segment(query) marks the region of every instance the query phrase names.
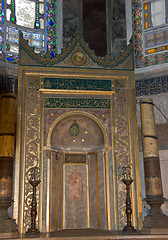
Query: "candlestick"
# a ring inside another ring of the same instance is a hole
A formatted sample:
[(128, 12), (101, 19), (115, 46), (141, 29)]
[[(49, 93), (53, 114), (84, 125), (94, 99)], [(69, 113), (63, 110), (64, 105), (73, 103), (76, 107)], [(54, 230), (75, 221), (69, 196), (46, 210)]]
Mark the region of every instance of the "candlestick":
[(127, 224), (123, 229), (123, 231), (127, 232), (132, 233), (136, 231), (132, 225), (131, 219), (132, 211), (131, 201), (130, 192), (130, 186), (134, 180), (132, 179), (131, 174), (131, 169), (128, 165), (128, 167), (123, 167), (123, 178), (122, 180), (123, 182), (126, 186), (126, 210), (127, 220)]
[(36, 189), (40, 182), (41, 182), (39, 178), (39, 169), (37, 167), (33, 167), (35, 168), (30, 169), (30, 177), (29, 182), (32, 186), (33, 187), (33, 191), (31, 207), (31, 226), (28, 230), (27, 233), (30, 234), (39, 234), (40, 232), (36, 226), (37, 207), (36, 193)]

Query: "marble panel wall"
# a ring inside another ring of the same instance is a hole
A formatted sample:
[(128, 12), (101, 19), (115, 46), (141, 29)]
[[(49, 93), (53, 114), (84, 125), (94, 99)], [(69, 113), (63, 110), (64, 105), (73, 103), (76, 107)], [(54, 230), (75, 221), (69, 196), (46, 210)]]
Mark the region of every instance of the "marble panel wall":
[(100, 216), (97, 215), (97, 201), (96, 184), (96, 154), (89, 154), (88, 158), (89, 166), (89, 184), (90, 202), (90, 222), (91, 228), (98, 228), (98, 224)]
[(57, 229), (62, 229), (63, 225), (63, 220), (62, 222), (63, 215), (62, 217), (63, 207), (63, 154), (61, 153), (52, 152), (51, 157), (51, 178), (50, 205), (50, 231), (54, 231)]
[(58, 226), (57, 225), (58, 229), (62, 229), (63, 225), (62, 218), (63, 220), (63, 210), (62, 212), (63, 204), (63, 155), (62, 153), (58, 153), (58, 165), (57, 163), (58, 169), (58, 173), (57, 171), (58, 175), (57, 174), (58, 178), (58, 189), (57, 206), (57, 216), (58, 224), (57, 222)]
[(104, 157), (104, 152), (98, 152), (97, 154), (98, 170), (98, 182), (99, 194), (100, 210), (100, 228), (103, 229), (107, 229), (106, 212), (106, 196), (105, 179), (105, 174)]
[(55, 217), (56, 215), (52, 213), (56, 213), (56, 190), (58, 186), (56, 186), (56, 168), (57, 154), (56, 152), (52, 152), (51, 155), (51, 191), (50, 195), (51, 199), (50, 204), (50, 227), (51, 231), (54, 231), (55, 230), (56, 222), (56, 217)]
[[(87, 201), (88, 195), (88, 190), (87, 192), (88, 186), (88, 167), (87, 165), (65, 164), (63, 168), (64, 174), (64, 194), (64, 210), (63, 208), (64, 213), (63, 220), (64, 224), (64, 228), (69, 229), (73, 229), (88, 228), (88, 199)], [(79, 181), (77, 182), (76, 183), (76, 187), (73, 187), (72, 180), (74, 174), (75, 174), (81, 177), (75, 179), (74, 181)], [(76, 188), (80, 183), (81, 189)]]

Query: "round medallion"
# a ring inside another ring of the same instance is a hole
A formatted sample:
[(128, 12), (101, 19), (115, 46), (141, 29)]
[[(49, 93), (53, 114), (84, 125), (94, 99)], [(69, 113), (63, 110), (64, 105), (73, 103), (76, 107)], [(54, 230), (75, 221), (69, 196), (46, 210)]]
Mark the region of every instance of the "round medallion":
[(75, 52), (72, 56), (72, 61), (74, 65), (81, 66), (85, 64), (86, 60), (86, 56), (81, 52)]
[(69, 131), (71, 135), (71, 136), (76, 137), (77, 137), (80, 131), (80, 129), (77, 123), (74, 123), (70, 126)]

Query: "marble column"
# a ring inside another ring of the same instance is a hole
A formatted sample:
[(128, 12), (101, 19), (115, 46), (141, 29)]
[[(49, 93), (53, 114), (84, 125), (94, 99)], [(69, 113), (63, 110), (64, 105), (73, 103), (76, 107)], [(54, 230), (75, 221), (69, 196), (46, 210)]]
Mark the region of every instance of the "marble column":
[(160, 228), (167, 227), (168, 222), (168, 218), (162, 213), (161, 206), (164, 202), (162, 186), (160, 166), (158, 146), (158, 142), (156, 134), (155, 120), (154, 115), (154, 109), (153, 100), (148, 98), (140, 99), (141, 118), (142, 138), (143, 148), (144, 168), (145, 178), (146, 200), (147, 204), (149, 204), (150, 208), (149, 214), (146, 217), (144, 221), (144, 228)]
[(9, 232), (13, 232), (17, 230), (17, 226), (14, 220), (9, 217), (8, 214), (8, 209), (11, 205), (12, 201), (13, 181), (13, 163), (14, 157), (15, 135), (16, 113), (16, 98), (15, 94), (9, 93), (11, 94), (3, 94), (1, 99), (0, 118), (0, 232)]

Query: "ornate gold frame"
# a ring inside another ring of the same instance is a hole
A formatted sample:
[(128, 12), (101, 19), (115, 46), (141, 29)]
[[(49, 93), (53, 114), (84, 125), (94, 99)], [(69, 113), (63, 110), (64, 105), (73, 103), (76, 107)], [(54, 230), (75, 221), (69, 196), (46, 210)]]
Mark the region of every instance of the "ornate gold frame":
[[(127, 93), (126, 106), (128, 114), (129, 150), (130, 163), (132, 166), (132, 174), (136, 179), (135, 183), (132, 186), (132, 195), (137, 197), (132, 199), (133, 209), (137, 209), (133, 213), (133, 223), (136, 228), (141, 229), (142, 227), (142, 210), (140, 182), (140, 174), (138, 152), (138, 133), (136, 119), (136, 107), (135, 94), (134, 71), (122, 71), (106, 69), (87, 69), (75, 68), (43, 67), (19, 66), (18, 93), (17, 125), (16, 159), (15, 164), (15, 182), (21, 185), (14, 185), (14, 205), (15, 209), (14, 216), (17, 220), (19, 225), (19, 231), (24, 234), (25, 230), (24, 214), (25, 202), (25, 193), (26, 151), (25, 147), (26, 143), (26, 123), (27, 99), (28, 97), (26, 92), (31, 79), (36, 79), (38, 83), (36, 87), (40, 100), (40, 104), (39, 108), (41, 108), (40, 121), (40, 130), (44, 129), (44, 121), (43, 117), (44, 103), (44, 95), (48, 96), (51, 94), (63, 95), (61, 94), (72, 95), (80, 95), (97, 96), (95, 95), (109, 96), (111, 103), (111, 123), (112, 146), (108, 145), (107, 133), (103, 126), (97, 118), (88, 113), (86, 115), (90, 117), (98, 123), (104, 133), (105, 139), (105, 156), (106, 182), (107, 190), (106, 188), (107, 204), (107, 214), (108, 230), (112, 229), (110, 205), (109, 180), (109, 163), (108, 150), (112, 150), (113, 179), (114, 187), (113, 191), (117, 193), (117, 188), (115, 171), (116, 167), (114, 159), (115, 159), (115, 144), (114, 146), (115, 138), (115, 114), (113, 110), (116, 103), (114, 98), (116, 93), (112, 91), (107, 92), (103, 91), (92, 91), (62, 90), (41, 89), (40, 86), (41, 79), (45, 77), (50, 77), (57, 76), (55, 77), (79, 78), (108, 79), (112, 79), (117, 80), (123, 83), (124, 88)], [(39, 225), (40, 230), (44, 231), (42, 220), (42, 202), (43, 188), (41, 183), (39, 195), (39, 209), (38, 213)], [(40, 143), (38, 151), (39, 151), (40, 157), (39, 167), (43, 168), (43, 156), (42, 152), (44, 148), (43, 146), (44, 136), (43, 131), (40, 134)], [(114, 193), (114, 208), (115, 230), (120, 229), (117, 223), (118, 219), (117, 204), (117, 197)], [(56, 123), (53, 123), (50, 128), (47, 143), (45, 150), (50, 150), (49, 140), (53, 129)], [(56, 122), (60, 121), (64, 116), (77, 112), (72, 110), (72, 112), (63, 115), (57, 118)], [(43, 183), (43, 171), (40, 177)], [(49, 230), (49, 226), (46, 226), (45, 232)], [(50, 220), (48, 218), (48, 212), (46, 216), (46, 221)], [(47, 180), (49, 185), (50, 183), (49, 178)], [(80, 111), (80, 114), (85, 114)], [(47, 200), (47, 201), (49, 205), (49, 200)]]

